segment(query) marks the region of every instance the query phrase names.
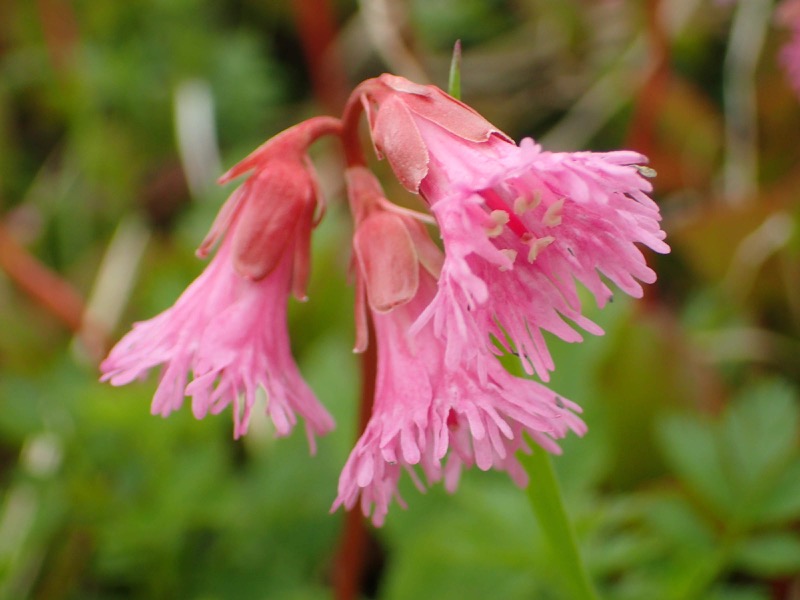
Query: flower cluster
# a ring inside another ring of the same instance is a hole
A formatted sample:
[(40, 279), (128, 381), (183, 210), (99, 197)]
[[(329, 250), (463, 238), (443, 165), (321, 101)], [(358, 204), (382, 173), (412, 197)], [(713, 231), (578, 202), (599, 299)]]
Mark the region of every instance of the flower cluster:
[[(198, 252), (201, 257), (220, 245), (206, 270), (167, 311), (149, 321), (136, 324), (102, 363), (103, 378), (116, 385), (128, 383), (159, 364), (164, 366), (151, 410), (164, 416), (179, 408), (187, 395), (197, 418), (232, 407), (235, 437), (246, 433), (259, 387), (267, 396), (266, 410), (280, 436), (288, 434), (301, 415), (310, 440), (330, 430), (334, 422), (304, 382), (291, 354), (285, 314), (289, 294), (305, 299), (311, 233), (325, 211), (307, 150), (318, 137), (330, 135), (341, 138), (347, 160), (345, 179), (354, 227), (352, 250), (356, 290), (356, 352), (369, 345), (369, 321), (374, 324), (377, 370), (371, 418), (344, 466), (334, 507), (357, 505), (379, 526), (398, 493), (398, 480), (405, 470), (420, 488), (442, 480), (452, 492), (464, 467), (504, 470), (521, 486), (527, 479), (515, 456), (532, 442), (551, 452), (559, 452), (557, 441), (571, 431), (581, 436), (586, 430), (578, 406), (534, 380), (509, 375), (497, 358), (508, 351), (518, 355), (524, 369), (545, 383), (554, 367), (543, 331), (569, 342), (581, 341), (581, 331), (601, 335), (602, 330), (582, 314), (577, 284), (587, 288), (601, 307), (612, 297), (607, 281), (635, 297), (642, 296), (642, 284), (656, 280), (639, 247), (668, 253), (649, 182), (643, 175), (646, 157), (630, 151), (602, 153), (550, 153), (527, 138), (518, 145), (469, 107), (436, 88), (386, 74), (358, 85), (341, 118), (315, 117), (272, 138), (224, 176), (222, 182), (249, 175), (224, 206)], [(377, 157), (386, 159), (402, 186), (421, 197), (432, 215), (418, 215), (391, 202), (366, 164), (359, 142), (358, 121), (364, 111)], [(441, 247), (432, 240), (424, 223), (432, 221), (439, 227)]]

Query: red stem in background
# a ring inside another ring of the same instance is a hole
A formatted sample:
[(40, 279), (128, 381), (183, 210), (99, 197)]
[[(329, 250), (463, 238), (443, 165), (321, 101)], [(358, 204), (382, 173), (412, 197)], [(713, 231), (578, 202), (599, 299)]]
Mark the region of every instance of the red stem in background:
[[(665, 105), (668, 85), (673, 76), (670, 67), (670, 41), (661, 16), (662, 5), (661, 0), (646, 0), (644, 6), (652, 68), (649, 75), (634, 100), (634, 108), (625, 145), (656, 160), (655, 169), (660, 172), (662, 164), (669, 172), (675, 169), (665, 163), (673, 160), (671, 155), (660, 148), (657, 133), (658, 121)], [(641, 302), (636, 304), (636, 310), (641, 313), (647, 313), (650, 324), (655, 327), (670, 349), (692, 356), (698, 350), (687, 339), (675, 316), (674, 310), (669, 307), (661, 292), (661, 279), (646, 287)], [(701, 357), (688, 362), (693, 368), (693, 383), (703, 391), (696, 396), (704, 400), (697, 408), (709, 414), (718, 413), (727, 402), (727, 393), (715, 370), (707, 367)], [(657, 259), (652, 251), (647, 251), (648, 262)], [(658, 188), (658, 178), (654, 183)]]
[(42, 27), (44, 37), (53, 67), (57, 73), (63, 73), (68, 67), (79, 36), (77, 20), (70, 0), (36, 0), (37, 8)]
[[(626, 142), (626, 146), (649, 157), (656, 155), (658, 145), (657, 134), (658, 118), (662, 111), (671, 74), (669, 64), (670, 51), (669, 39), (661, 18), (661, 0), (646, 0), (644, 7), (646, 24), (651, 55), (652, 70), (634, 100), (633, 116), (630, 123)], [(659, 291), (656, 283), (648, 288), (642, 299), (641, 310), (652, 308), (658, 303)]]
[[(0, 266), (14, 283), (40, 305), (64, 324), (73, 334), (87, 329), (83, 324), (84, 302), (80, 294), (65, 280), (45, 266), (20, 245), (5, 225), (0, 224)], [(103, 344), (106, 338), (93, 328), (89, 328), (93, 342)]]
[(653, 154), (656, 144), (656, 131), (658, 117), (663, 107), (670, 75), (669, 62), (670, 51), (668, 37), (661, 18), (661, 0), (647, 0), (645, 7), (647, 28), (652, 57), (653, 67), (648, 78), (640, 90), (635, 100), (633, 115), (627, 137), (627, 146), (648, 156)]
[(347, 96), (348, 86), (342, 59), (336, 44), (337, 26), (330, 0), (293, 0), (292, 4), (297, 28), (311, 79), (314, 94), (325, 109), (335, 113), (341, 109)]

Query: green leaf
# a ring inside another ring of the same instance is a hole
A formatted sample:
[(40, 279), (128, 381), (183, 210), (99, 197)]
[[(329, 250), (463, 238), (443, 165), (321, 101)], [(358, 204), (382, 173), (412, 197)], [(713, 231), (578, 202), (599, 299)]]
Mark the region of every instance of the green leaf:
[(800, 456), (797, 456), (787, 468), (782, 471), (761, 503), (757, 517), (758, 523), (777, 523), (800, 518)]
[(800, 571), (800, 535), (793, 532), (777, 532), (764, 534), (749, 538), (738, 546), (734, 556), (735, 563), (741, 568), (749, 573), (761, 577), (770, 577), (795, 574)]
[(730, 516), (735, 512), (737, 500), (723, 469), (723, 461), (712, 426), (691, 418), (676, 415), (665, 418), (660, 424), (658, 431), (662, 451), (670, 467), (682, 481), (714, 510)]
[(538, 533), (522, 493), (501, 474), (470, 471), (464, 473), (457, 494), (449, 495), (439, 486), (432, 487), (426, 495), (420, 495), (408, 479), (401, 482), (401, 492), (409, 502), (409, 511), (395, 510), (379, 534), (392, 550), (382, 582), (380, 597), (389, 600), (412, 598), (458, 598), (462, 600), (477, 600), (490, 597), (517, 599), (546, 597), (547, 591), (557, 586), (551, 567), (544, 556)]
[(722, 434), (725, 445), (726, 468), (740, 493), (751, 495), (758, 494), (769, 483), (777, 470), (781, 470), (789, 456), (796, 451), (799, 434), (798, 428), (798, 410), (794, 402), (791, 388), (779, 382), (765, 382), (744, 392), (739, 399), (727, 410), (723, 421)]
[(734, 586), (721, 586), (711, 591), (706, 600), (771, 600), (773, 597), (767, 589), (755, 587), (742, 587), (740, 583)]
[(647, 505), (644, 515), (644, 519), (652, 528), (661, 540), (670, 542), (678, 548), (686, 549), (687, 551), (704, 553), (714, 545), (715, 539), (715, 534), (708, 522), (703, 519), (685, 498), (678, 496), (660, 496), (654, 498)]

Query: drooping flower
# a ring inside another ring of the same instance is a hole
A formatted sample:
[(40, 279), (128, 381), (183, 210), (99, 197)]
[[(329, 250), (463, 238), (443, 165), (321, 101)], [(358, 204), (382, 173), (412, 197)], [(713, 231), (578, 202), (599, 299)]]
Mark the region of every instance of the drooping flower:
[[(455, 490), (462, 467), (505, 470), (518, 485), (526, 485), (527, 477), (514, 454), (528, 448), (524, 432), (547, 451), (558, 452), (557, 441), (571, 430), (581, 435), (586, 427), (576, 414), (580, 409), (537, 382), (512, 376), (486, 351), (478, 355), (479, 368), (460, 362), (445, 365), (445, 341), (426, 323), (412, 336), (409, 330), (437, 293), (435, 275), (442, 261), (434, 256), (438, 251), (419, 222), (374, 201), (357, 223), (354, 245), (360, 306), (369, 308), (374, 323), (378, 358), (376, 388), (371, 418), (342, 471), (334, 509), (341, 505), (351, 508), (359, 502), (365, 515), (371, 515), (374, 523), (381, 526), (393, 498), (403, 504), (396, 487), (403, 471), (408, 472), (419, 487), (424, 487), (415, 470), (420, 469), (429, 485), (444, 479), (447, 490)], [(363, 195), (353, 205), (364, 206), (370, 185), (378, 199), (380, 192), (377, 182), (370, 184), (368, 171), (349, 171), (350, 192)], [(380, 267), (390, 265), (395, 267), (385, 278)]]
[(172, 307), (149, 321), (138, 323), (114, 348), (101, 366), (104, 379), (121, 386), (143, 376), (152, 368), (163, 364), (160, 382), (152, 404), (152, 413), (165, 416), (181, 407), (185, 396), (192, 396), (192, 410), (198, 419), (232, 405), (235, 437), (246, 433), (259, 388), (267, 395), (266, 411), (280, 436), (290, 433), (299, 415), (304, 418), (312, 451), (315, 437), (332, 429), (333, 421), (302, 378), (292, 357), (286, 320), (287, 302), (290, 291), (304, 299), (308, 268), (310, 234), (319, 217), (320, 203), (314, 172), (306, 156), (307, 146), (322, 134), (338, 131), (338, 120), (321, 118), (306, 122), (273, 138), (223, 176), (225, 181), (251, 171), (251, 175), (223, 207), (197, 254), (205, 256), (220, 238), (220, 248), (205, 271), (189, 287)]
[[(118, 386), (144, 376), (152, 367), (163, 366), (152, 412), (167, 416), (189, 396), (197, 418), (232, 407), (235, 437), (245, 434), (260, 388), (267, 395), (266, 411), (281, 436), (290, 433), (299, 416), (305, 419), (309, 441), (332, 428), (334, 422), (304, 382), (291, 355), (286, 319), (288, 295), (304, 299), (309, 270), (310, 237), (324, 210), (306, 149), (320, 135), (339, 134), (346, 150), (348, 191), (355, 227), (352, 245), (356, 278), (356, 351), (364, 350), (369, 342), (368, 315), (374, 323), (378, 362), (372, 416), (343, 469), (334, 507), (360, 505), (380, 526), (393, 499), (402, 503), (397, 486), (403, 470), (421, 487), (443, 480), (452, 492), (463, 468), (503, 469), (521, 486), (527, 479), (515, 456), (532, 442), (551, 452), (559, 452), (557, 441), (572, 431), (580, 435), (587, 429), (577, 414), (581, 409), (535, 381), (510, 375), (494, 355), (509, 351), (519, 354), (527, 371), (545, 380), (553, 366), (542, 332), (546, 331), (572, 342), (582, 338), (575, 327), (597, 334), (602, 330), (581, 314), (577, 283), (583, 284), (602, 306), (612, 295), (603, 276), (633, 296), (642, 295), (640, 283), (655, 281), (637, 244), (668, 252), (648, 181), (642, 177), (644, 157), (633, 152), (550, 154), (526, 139), (519, 146), (476, 112), (433, 86), (423, 86), (386, 74), (359, 87), (345, 112), (346, 129), (336, 118), (313, 118), (271, 139), (225, 175), (222, 182), (250, 173), (223, 207), (197, 253), (204, 258), (217, 244), (219, 249), (207, 268), (168, 311), (132, 328), (102, 363), (103, 378)], [(419, 216), (386, 201), (376, 179), (363, 164), (357, 125), (359, 102), (366, 110), (377, 155), (387, 158), (402, 184), (425, 199), (439, 225), (446, 253), (431, 240)]]
[(589, 153), (547, 153), (528, 138), (518, 146), (473, 110), (433, 86), (419, 86), (396, 76), (384, 75), (361, 86), (376, 151), (387, 159), (403, 185), (425, 198), (439, 224), (446, 254), (436, 295), (414, 327), (416, 331), (430, 320), (437, 335), (447, 339), (447, 365), (474, 360), (487, 349), (498, 352), (495, 343), (520, 355), (527, 372), (535, 372), (545, 381), (554, 366), (541, 331), (547, 331), (567, 341), (580, 341), (581, 335), (568, 322), (597, 335), (603, 331), (582, 314), (576, 281), (586, 286), (601, 307), (613, 296), (602, 275), (632, 296), (642, 296), (641, 282), (652, 283), (656, 275), (647, 265), (638, 243), (658, 252), (668, 252), (657, 206), (647, 195), (652, 188), (640, 171), (647, 158), (634, 152)]

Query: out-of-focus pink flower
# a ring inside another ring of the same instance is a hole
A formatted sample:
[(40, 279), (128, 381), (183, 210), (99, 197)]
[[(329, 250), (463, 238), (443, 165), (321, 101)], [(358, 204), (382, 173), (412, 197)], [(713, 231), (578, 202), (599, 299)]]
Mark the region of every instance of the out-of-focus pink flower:
[(314, 173), (305, 153), (309, 144), (321, 134), (338, 131), (338, 120), (322, 118), (306, 122), (273, 138), (226, 174), (226, 181), (252, 170), (252, 174), (226, 203), (197, 253), (204, 257), (218, 240), (222, 239), (218, 252), (204, 272), (188, 288), (174, 306), (149, 321), (138, 323), (115, 347), (101, 366), (103, 378), (118, 386), (144, 376), (149, 369), (163, 364), (160, 383), (152, 403), (152, 413), (165, 416), (180, 407), (186, 395), (192, 396), (192, 408), (197, 419), (233, 406), (234, 436), (246, 433), (259, 387), (266, 392), (266, 409), (279, 435), (288, 435), (300, 414), (304, 419), (313, 451), (314, 435), (328, 432), (334, 422), (304, 382), (292, 357), (286, 321), (287, 299), (292, 288), (297, 296), (303, 299), (308, 272), (309, 238), (321, 210)]
[(791, 29), (792, 35), (791, 39), (784, 45), (780, 52), (780, 59), (786, 71), (790, 83), (798, 96), (800, 98), (800, 0), (784, 0), (777, 10), (776, 16), (779, 22), (785, 26)]
[(473, 361), (477, 368), (483, 368), (479, 356), (487, 350), (498, 351), (490, 339), (519, 354), (526, 369), (546, 380), (554, 365), (541, 332), (546, 330), (567, 341), (579, 341), (581, 336), (568, 321), (591, 333), (602, 333), (600, 328), (582, 315), (576, 280), (586, 286), (601, 307), (613, 296), (601, 275), (635, 298), (643, 295), (640, 282), (651, 283), (656, 279), (636, 244), (642, 244), (658, 252), (668, 252), (657, 206), (647, 195), (652, 187), (639, 171), (646, 158), (634, 152), (580, 153), (550, 153), (527, 138), (518, 146), (472, 110), (433, 86), (420, 86), (386, 74), (363, 85), (362, 101), (368, 110), (374, 144), (380, 156), (385, 156), (402, 183), (425, 198), (438, 221), (446, 253), (436, 295), (413, 327), (418, 332), (431, 320), (435, 334), (446, 341), (446, 364), (451, 367)]
[[(581, 409), (536, 382), (511, 376), (488, 352), (479, 353), (470, 365), (461, 361), (445, 364), (445, 335), (435, 335), (431, 324), (422, 325), (413, 337), (409, 330), (437, 293), (435, 275), (440, 262), (433, 254), (438, 252), (419, 223), (374, 201), (357, 226), (354, 246), (361, 307), (368, 304), (375, 326), (378, 360), (375, 398), (371, 419), (345, 465), (339, 484), (339, 492), (333, 508), (343, 505), (350, 509), (360, 500), (363, 512), (377, 525), (382, 525), (392, 498), (403, 504), (396, 487), (402, 471), (407, 471), (421, 489), (424, 485), (415, 472), (417, 466), (430, 484), (444, 479), (447, 490), (455, 490), (462, 467), (505, 470), (521, 486), (528, 480), (514, 453), (527, 447), (523, 434), (528, 433), (535, 442), (550, 452), (560, 451), (555, 441), (571, 430), (582, 434), (586, 427), (574, 413)], [(349, 173), (350, 193), (369, 194), (368, 171)], [(373, 261), (401, 267), (393, 270), (400, 282), (381, 276)], [(373, 182), (374, 199), (380, 196), (378, 184)], [(364, 206), (363, 197), (355, 205)]]

